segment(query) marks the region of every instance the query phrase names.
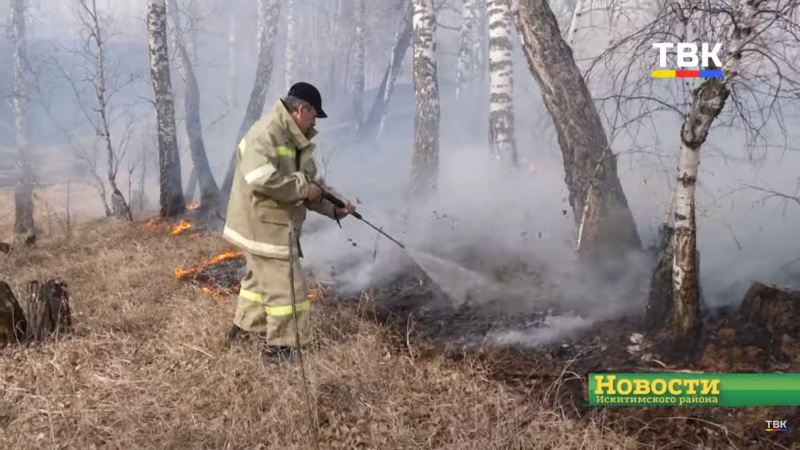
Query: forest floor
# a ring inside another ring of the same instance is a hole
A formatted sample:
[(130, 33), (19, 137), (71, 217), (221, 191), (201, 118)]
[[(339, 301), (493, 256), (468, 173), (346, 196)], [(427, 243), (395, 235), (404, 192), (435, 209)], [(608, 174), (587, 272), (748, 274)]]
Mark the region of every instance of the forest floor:
[[(530, 351), (485, 347), (469, 352), (454, 350), (437, 339), (436, 327), (449, 320), (456, 325), (487, 322), (468, 314), (417, 318), (408, 302), (386, 309), (382, 296), (425, 299), (427, 287), (412, 276), (350, 300), (320, 286), (315, 286), (314, 334), (319, 346), (303, 355), (313, 415), (308, 412), (299, 365), (277, 365), (261, 359), (254, 348), (227, 349), (225, 340), (236, 305), (231, 297), (179, 278), (175, 271), (229, 252), (232, 248), (215, 232), (170, 233), (174, 224), (148, 225), (144, 219), (131, 224), (102, 221), (71, 227), (71, 236), (54, 234), (40, 238), (35, 248), (14, 250), (7, 256), (0, 254), (0, 273), (18, 295), (28, 280), (60, 277), (69, 284), (75, 332), (43, 345), (11, 346), (0, 351), (0, 447), (20, 449), (109, 448), (219, 448), (224, 449), (313, 448), (314, 430), (309, 417), (315, 418), (320, 448), (522, 449), (727, 448), (798, 448), (788, 433), (764, 433), (764, 420), (790, 420), (798, 415), (797, 408), (586, 408), (584, 379), (587, 371), (630, 370), (641, 363), (624, 351), (633, 328), (598, 324), (579, 344)], [(229, 280), (236, 280), (235, 257), (216, 265)]]

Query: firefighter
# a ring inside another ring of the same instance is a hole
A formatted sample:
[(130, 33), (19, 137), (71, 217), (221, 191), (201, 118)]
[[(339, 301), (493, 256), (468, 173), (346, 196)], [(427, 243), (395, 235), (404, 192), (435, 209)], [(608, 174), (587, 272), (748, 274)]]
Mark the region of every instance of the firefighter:
[[(266, 342), (267, 354), (292, 359), (298, 344), (302, 347), (310, 341), (310, 304), (306, 282), (299, 260), (302, 256), (299, 237), (308, 209), (338, 221), (354, 211), (355, 207), (348, 201), (342, 209), (322, 197), (323, 184), (318, 177), (313, 155), (315, 146), (311, 141), (317, 133), (315, 127), (317, 118), (326, 118), (319, 91), (311, 84), (300, 82), (293, 85), (286, 96), (275, 103), (271, 112), (261, 117), (250, 129), (238, 145), (238, 162), (230, 197), (223, 237), (242, 251), (247, 263), (247, 270), (242, 280), (234, 322), (228, 336), (229, 344), (255, 339)], [(296, 342), (290, 286), (290, 264), (294, 265), (294, 284), (299, 342)], [(290, 226), (294, 233), (293, 257), (290, 261), (289, 234)]]

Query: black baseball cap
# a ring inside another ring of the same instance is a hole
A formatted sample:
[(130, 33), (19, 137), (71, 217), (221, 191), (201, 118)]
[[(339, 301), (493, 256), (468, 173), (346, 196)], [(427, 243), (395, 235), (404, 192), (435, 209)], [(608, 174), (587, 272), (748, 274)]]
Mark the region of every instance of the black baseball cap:
[(291, 86), (289, 90), (288, 95), (308, 102), (317, 112), (316, 118), (328, 118), (327, 114), (323, 111), (322, 106), (321, 94), (315, 86), (305, 82), (298, 82)]

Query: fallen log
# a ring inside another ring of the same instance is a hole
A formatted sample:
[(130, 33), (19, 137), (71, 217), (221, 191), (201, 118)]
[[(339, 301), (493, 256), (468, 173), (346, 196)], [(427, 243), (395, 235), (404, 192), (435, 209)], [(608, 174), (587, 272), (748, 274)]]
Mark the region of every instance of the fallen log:
[(28, 283), (28, 298), (27, 311), (28, 323), (27, 336), (28, 340), (43, 341), (55, 333), (60, 334), (71, 331), (72, 326), (68, 292), (66, 283), (57, 279), (52, 279), (40, 285), (38, 281), (32, 281)]
[(739, 309), (739, 320), (743, 330), (751, 333), (750, 339), (768, 338), (773, 342), (780, 342), (785, 335), (794, 338), (800, 335), (800, 291), (794, 291), (780, 288), (774, 285), (755, 281), (745, 295)]
[(27, 326), (25, 317), (22, 309), (19, 304), (10, 287), (6, 282), (0, 280), (0, 347), (19, 342), (25, 339)]

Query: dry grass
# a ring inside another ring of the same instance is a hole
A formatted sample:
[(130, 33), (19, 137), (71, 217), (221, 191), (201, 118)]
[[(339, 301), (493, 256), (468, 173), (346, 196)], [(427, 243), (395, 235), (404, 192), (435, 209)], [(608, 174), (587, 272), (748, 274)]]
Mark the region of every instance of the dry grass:
[[(234, 301), (221, 301), (174, 279), (173, 269), (190, 265), (229, 248), (218, 236), (176, 237), (162, 231), (142, 229), (141, 224), (97, 223), (77, 227), (71, 240), (43, 240), (35, 250), (0, 257), (0, 271), (18, 292), (28, 279), (61, 276), (70, 284), (76, 332), (44, 346), (10, 347), (0, 351), (0, 448), (28, 449), (257, 448), (308, 449), (314, 447), (298, 365), (275, 366), (262, 360), (252, 348), (226, 349), (225, 338), (235, 308)], [(396, 346), (389, 332), (359, 315), (354, 308), (336, 306), (323, 299), (316, 304), (315, 336), (321, 345), (305, 361), (319, 429), (320, 448), (422, 449), (611, 449), (634, 448), (633, 442), (594, 425), (574, 422), (539, 408), (536, 396), (527, 396), (489, 380), (484, 370), (467, 361), (455, 363), (440, 356), (422, 356)]]

